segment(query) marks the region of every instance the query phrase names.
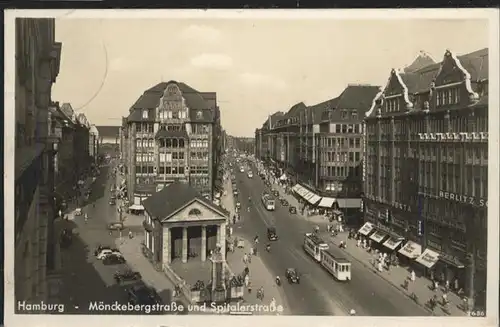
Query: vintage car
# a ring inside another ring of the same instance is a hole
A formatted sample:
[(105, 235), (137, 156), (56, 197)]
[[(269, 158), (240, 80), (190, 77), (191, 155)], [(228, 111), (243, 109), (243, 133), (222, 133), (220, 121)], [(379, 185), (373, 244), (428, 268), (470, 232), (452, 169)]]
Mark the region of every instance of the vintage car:
[(296, 214), (297, 212), (297, 210), (295, 206), (290, 206), (289, 208), (289, 212), (292, 214)]
[(109, 231), (110, 230), (123, 230), (124, 228), (124, 224), (121, 222), (111, 222), (113, 223), (109, 223), (107, 227)]
[(118, 283), (124, 282), (127, 281), (132, 281), (141, 280), (142, 277), (140, 273), (129, 269), (125, 269), (127, 270), (120, 270), (114, 273), (114, 280)]
[(103, 258), (102, 261), (104, 265), (115, 265), (122, 264), (126, 262), (125, 258), (123, 256), (114, 254), (110, 254)]
[(296, 269), (294, 268), (287, 268), (286, 273), (286, 277), (287, 279), (290, 284), (299, 284), (300, 282), (300, 278), (298, 273)]
[(268, 228), (267, 229), (267, 236), (270, 242), (271, 241), (277, 241), (278, 239), (277, 232), (275, 227), (270, 227)]

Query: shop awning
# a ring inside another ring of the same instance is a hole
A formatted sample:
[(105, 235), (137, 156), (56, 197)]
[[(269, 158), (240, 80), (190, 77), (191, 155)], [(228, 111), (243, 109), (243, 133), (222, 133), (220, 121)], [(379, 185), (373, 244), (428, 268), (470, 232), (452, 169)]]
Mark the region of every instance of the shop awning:
[(391, 250), (394, 250), (398, 245), (402, 243), (403, 239), (396, 238), (392, 237), (391, 237), (383, 243), (383, 245)]
[(314, 205), (314, 204), (318, 203), (321, 199), (321, 197), (313, 193), (311, 193), (312, 195), (312, 197), (309, 197), (307, 200), (309, 203)]
[(335, 198), (323, 197), (319, 203), (319, 207), (327, 208), (331, 208), (335, 202), (336, 200)]
[(432, 268), (434, 265), (439, 259), (439, 254), (436, 252), (428, 248), (424, 250), (424, 251), (417, 259), (416, 257), (416, 261), (421, 264), (428, 268)]
[(339, 208), (361, 208), (361, 199), (351, 198), (338, 198), (337, 201)]
[(367, 222), (360, 228), (359, 233), (366, 236), (372, 231), (374, 227), (371, 223)]
[(398, 252), (403, 255), (411, 259), (415, 259), (416, 258), (421, 254), (422, 250), (421, 245), (418, 244), (412, 241), (408, 241)]
[(379, 231), (377, 231), (371, 235), (370, 238), (372, 240), (378, 243), (382, 241), (387, 235), (386, 233)]
[(142, 205), (138, 204), (135, 204), (131, 206), (128, 208), (131, 210), (144, 210), (144, 207)]
[(301, 197), (305, 199), (309, 196), (310, 192), (306, 189), (302, 187), (300, 188), (302, 189), (299, 189), (298, 193)]
[(299, 189), (303, 189), (302, 188), (299, 184), (297, 184), (292, 187), (292, 191), (297, 192), (295, 193), (299, 193)]

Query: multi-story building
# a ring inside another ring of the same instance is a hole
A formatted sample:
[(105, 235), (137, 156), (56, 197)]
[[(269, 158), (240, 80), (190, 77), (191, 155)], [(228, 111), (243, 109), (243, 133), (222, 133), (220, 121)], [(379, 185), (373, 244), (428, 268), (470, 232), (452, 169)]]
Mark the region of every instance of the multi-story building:
[(219, 147), (219, 134), (216, 94), (212, 92), (200, 92), (181, 82), (170, 81), (161, 83), (147, 90), (143, 94), (130, 109), (130, 113), (124, 122), (122, 134), (124, 152), (122, 156), (126, 169), (129, 201), (137, 207), (141, 205), (141, 201), (165, 186), (175, 181), (180, 181), (188, 183), (206, 197), (211, 199), (215, 188), (217, 167), (220, 153), (215, 147)]
[(486, 284), (487, 203), (488, 179), (488, 48), (462, 56), (458, 56), (447, 50), (442, 62), (413, 71), (402, 73), (392, 69), (387, 86), (380, 94), (366, 117), (366, 141), (365, 218), (377, 232), (377, 238), (381, 243), (387, 236), (397, 245), (406, 240), (406, 245), (398, 252), (412, 259), (416, 258), (416, 266), (432, 277), (444, 281), (457, 282), (479, 306), (484, 305)]
[(15, 191), (14, 202), (15, 249), (14, 276), (16, 302), (24, 300), (36, 302), (47, 300), (47, 273), (54, 269), (53, 248), (55, 242), (54, 231), (54, 202), (53, 198), (54, 178), (53, 156), (57, 149), (56, 142), (57, 136), (52, 133), (49, 111), (51, 104), (51, 89), (59, 72), (61, 43), (55, 42), (55, 24), (54, 19), (17, 18), (15, 30), (16, 43), (15, 54), (16, 61), (15, 70), (15, 120), (16, 125), (15, 144)]
[(93, 163), (96, 165), (100, 162), (98, 162), (99, 154), (99, 132), (97, 128), (94, 124), (92, 124), (89, 133), (90, 133), (89, 138), (89, 154)]

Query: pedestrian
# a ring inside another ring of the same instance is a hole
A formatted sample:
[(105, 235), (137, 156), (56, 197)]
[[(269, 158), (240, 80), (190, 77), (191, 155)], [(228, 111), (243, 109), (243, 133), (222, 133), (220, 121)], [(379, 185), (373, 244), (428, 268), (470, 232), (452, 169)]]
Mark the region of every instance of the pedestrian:
[(381, 272), (383, 271), (382, 262), (379, 261), (378, 264), (378, 271)]
[(432, 290), (437, 291), (439, 288), (439, 284), (437, 280), (434, 280), (434, 289)]
[(366, 248), (367, 243), (365, 238), (364, 240), (363, 238), (362, 244), (363, 242), (363, 248)]
[(252, 286), (250, 281), (249, 280), (247, 288), (249, 294), (250, 292), (251, 294), (252, 289)]
[(358, 239), (356, 244), (358, 248), (359, 246), (360, 248), (361, 242), (361, 241), (362, 240)]
[(454, 286), (455, 292), (459, 293), (458, 292), (459, 288), (459, 283), (458, 278), (455, 278), (454, 282)]
[(450, 283), (448, 279), (446, 279), (445, 284), (445, 292), (448, 292), (450, 287)]
[(410, 276), (410, 280), (413, 282), (415, 282), (416, 277), (415, 275), (415, 271), (413, 270), (411, 270)]
[(443, 306), (448, 304), (447, 294), (445, 293), (443, 293), (442, 296), (442, 304)]
[(250, 281), (249, 280), (249, 275), (247, 274), (244, 279), (245, 287), (247, 287), (248, 289)]
[(248, 255), (245, 253), (243, 257), (243, 261), (245, 265), (246, 264), (248, 263)]

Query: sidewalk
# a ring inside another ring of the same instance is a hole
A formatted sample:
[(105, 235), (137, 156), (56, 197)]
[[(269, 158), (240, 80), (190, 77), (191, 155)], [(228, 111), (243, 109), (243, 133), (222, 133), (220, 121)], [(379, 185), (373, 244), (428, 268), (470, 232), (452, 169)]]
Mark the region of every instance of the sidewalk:
[[(276, 301), (276, 306), (281, 305), (283, 309), (282, 313), (270, 312), (260, 312), (255, 315), (265, 315), (290, 314), (289, 309), (283, 289), (275, 284), (275, 277), (267, 268), (262, 260), (259, 256), (252, 256), (251, 261), (248, 265), (249, 271), (250, 281), (252, 288), (252, 292), (248, 294), (248, 288), (244, 289), (243, 303), (248, 304), (258, 304), (269, 305), (273, 297)], [(243, 255), (250, 252), (250, 246), (251, 242), (244, 238), (245, 244), (245, 248), (235, 248), (234, 253), (228, 252), (226, 258), (227, 262), (234, 274), (241, 274), (247, 265), (243, 262)], [(261, 287), (263, 287), (265, 296), (263, 301), (257, 299), (256, 295), (257, 291)], [(238, 233), (235, 233), (239, 239), (244, 239)]]
[[(141, 273), (143, 282), (156, 289), (156, 290), (166, 304), (172, 302), (172, 291), (175, 287), (174, 283), (162, 272), (156, 271), (151, 263), (143, 256), (141, 249), (141, 244), (143, 237), (137, 236), (132, 239), (125, 237), (115, 240), (116, 245), (127, 261), (127, 265), (133, 270)], [(181, 298), (184, 303), (189, 303), (185, 298)]]
[[(432, 312), (426, 303), (434, 295), (438, 296), (439, 303), (441, 300), (442, 290), (434, 291), (430, 290), (431, 281), (423, 277), (416, 277), (415, 282), (410, 282), (408, 290), (403, 289), (403, 281), (409, 277), (410, 273), (405, 267), (397, 266), (391, 266), (390, 272), (386, 270), (379, 272), (373, 264), (376, 258), (374, 254), (368, 253), (365, 249), (356, 246), (356, 240), (352, 239), (347, 239), (347, 232), (341, 233), (336, 237), (332, 237), (325, 232), (321, 234), (325, 240), (329, 239), (334, 246), (338, 246), (341, 240), (344, 240), (347, 244), (346, 254), (362, 264), (368, 269), (377, 274), (391, 285), (401, 291), (405, 296), (410, 297), (411, 293), (415, 293), (419, 300), (421, 306), (425, 307), (428, 311)], [(466, 314), (462, 309), (462, 300), (454, 292), (448, 292), (448, 298), (450, 302), (448, 306), (448, 311), (447, 313), (441, 304), (437, 305), (433, 312), (434, 315), (441, 316), (466, 316)]]

